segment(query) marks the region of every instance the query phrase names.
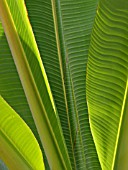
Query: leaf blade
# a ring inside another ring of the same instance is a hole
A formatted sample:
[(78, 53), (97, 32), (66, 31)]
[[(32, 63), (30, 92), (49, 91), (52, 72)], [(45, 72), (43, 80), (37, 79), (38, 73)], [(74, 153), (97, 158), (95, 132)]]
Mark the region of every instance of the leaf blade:
[[(121, 127), (123, 123), (122, 118), (125, 113), (122, 109), (124, 104), (123, 103), (125, 96), (125, 90), (127, 94), (128, 65), (128, 57), (127, 59), (128, 51), (127, 49), (128, 37), (127, 13), (128, 5), (126, 1), (121, 5), (121, 1), (115, 4), (113, 0), (108, 1), (104, 0), (105, 1), (100, 1), (98, 8), (92, 35), (91, 45), (89, 51), (89, 56), (87, 72), (87, 96), (89, 111), (91, 127), (98, 154), (101, 164), (103, 170), (112, 169), (116, 166), (115, 160), (118, 155), (118, 150), (120, 131)], [(126, 105), (126, 99), (125, 102)]]
[[(10, 42), (9, 42), (17, 68), (19, 73), (20, 77), (22, 83), (31, 109), (33, 114), (34, 119), (36, 123), (39, 134), (47, 155), (51, 168), (56, 168), (57, 167), (61, 169), (65, 168), (66, 169), (70, 169), (70, 163), (67, 152), (63, 137), (57, 116), (56, 110), (55, 110), (51, 92), (49, 86), (48, 82), (37, 47), (35, 41), (33, 34), (26, 15), (26, 25), (22, 20), (22, 16), (20, 22), (17, 20), (17, 16), (21, 16), (21, 12), (19, 15), (15, 15), (15, 10), (13, 10), (13, 4), (18, 7), (19, 7), (20, 2), (23, 7), (23, 1), (13, 2), (15, 1), (8, 1), (8, 5), (10, 6), (11, 13), (9, 14), (9, 10), (7, 7), (6, 1), (1, 0), (1, 6), (6, 5), (1, 8), (1, 18), (4, 25), (4, 29)], [(12, 35), (8, 31), (8, 24), (11, 28), (10, 30)], [(46, 138), (43, 137), (46, 133)], [(8, 19), (6, 23), (5, 18)], [(62, 146), (63, 150), (60, 149)], [(23, 37), (21, 36), (23, 32)], [(30, 42), (32, 43), (30, 47)], [(19, 32), (16, 31), (19, 29)], [(5, 16), (8, 15), (8, 17)], [(22, 29), (25, 28), (25, 30)], [(24, 34), (27, 33), (27, 37), (26, 34)]]
[(0, 108), (1, 106), (0, 115), (1, 118), (0, 123), (0, 148), (1, 152), (0, 153), (0, 158), (1, 156), (10, 169), (15, 169), (13, 168), (21, 169), (25, 168), (26, 169), (32, 169), (30, 168), (37, 169), (45, 169), (44, 167), (42, 154), (38, 144), (34, 136), (29, 128), (21, 118), (16, 113), (5, 101), (1, 96), (0, 99)]

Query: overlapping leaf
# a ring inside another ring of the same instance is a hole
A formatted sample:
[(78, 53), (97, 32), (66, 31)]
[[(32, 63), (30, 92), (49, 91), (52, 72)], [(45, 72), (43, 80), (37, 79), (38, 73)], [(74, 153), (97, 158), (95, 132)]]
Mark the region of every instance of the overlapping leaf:
[(6, 38), (1, 22), (0, 23), (0, 93), (9, 104), (22, 118), (28, 125), (31, 129), (36, 137), (41, 147), (41, 145), (35, 124), (33, 119), (24, 93), (23, 88), (21, 84), (20, 79), (17, 72), (16, 67), (14, 63), (13, 57), (12, 57), (10, 49), (7, 42)]
[(7, 0), (9, 1), (1, 0), (1, 19), (3, 23), (4, 30), (8, 39), (9, 45), (15, 61), (19, 75), (25, 91), (28, 101), (40, 135), (42, 142), (48, 157), (51, 168), (55, 169), (56, 167), (60, 168), (70, 169), (70, 163), (68, 159), (68, 155), (66, 149), (60, 127), (53, 101), (46, 75), (43, 66), (35, 41), (30, 25), (28, 21), (27, 14), (25, 10), (24, 1), (17, 1)]
[(90, 131), (88, 120), (88, 113), (86, 104), (85, 87), (85, 80), (86, 68), (88, 49), (90, 41), (90, 36), (95, 15), (97, 3), (99, 1), (94, 1), (90, 0), (86, 1), (82, 0), (78, 1), (67, 0), (55, 1), (48, 0), (46, 1), (39, 0), (33, 1), (25, 0), (28, 11), (28, 15), (30, 19), (37, 42), (50, 84), (54, 99), (56, 104), (60, 119), (64, 135), (72, 164), (72, 169), (81, 168), (85, 169), (88, 168), (92, 168), (99, 169), (100, 167), (98, 163), (96, 151)]
[(10, 170), (18, 169), (20, 170), (24, 169), (28, 170), (32, 169), (39, 170), (44, 170), (44, 167), (42, 154), (36, 139), (33, 134), (29, 128), (16, 112), (6, 103), (4, 99), (0, 96), (0, 118), (1, 116), (0, 123), (0, 158), (2, 158), (8, 166)]
[[(128, 82), (128, 1), (122, 0), (115, 1), (113, 0), (101, 0), (98, 8), (92, 35), (91, 43), (89, 51), (89, 55), (87, 71), (87, 96), (89, 111), (91, 127), (92, 132), (96, 146), (100, 162), (103, 170), (114, 169), (127, 169), (127, 160), (120, 157), (121, 152), (124, 151), (124, 158), (128, 156), (125, 152), (125, 149), (127, 150), (127, 143), (125, 142), (125, 138), (127, 142), (127, 130), (122, 127), (126, 127), (127, 118), (128, 110), (125, 105), (127, 104)], [(120, 147), (125, 148), (121, 151)]]

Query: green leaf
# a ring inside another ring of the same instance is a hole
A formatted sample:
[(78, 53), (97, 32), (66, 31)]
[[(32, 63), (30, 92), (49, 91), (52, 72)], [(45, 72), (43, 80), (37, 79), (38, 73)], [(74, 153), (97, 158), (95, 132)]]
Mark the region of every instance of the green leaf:
[[(85, 81), (84, 79), (86, 71), (86, 65), (88, 49), (90, 39), (90, 35), (92, 27), (95, 14), (96, 6), (97, 2), (91, 1), (88, 6), (88, 2), (83, 2), (83, 1), (71, 3), (71, 5), (69, 1), (52, 1), (52, 5), (50, 0), (46, 2), (38, 0), (40, 1), (26, 1), (29, 16), (37, 42), (48, 77), (53, 95), (56, 105), (60, 119), (64, 135), (68, 149), (70, 158), (72, 163), (72, 168), (89, 167), (93, 168), (93, 166), (99, 168), (96, 152), (92, 137), (90, 131), (88, 120), (87, 107), (85, 102), (86, 98), (85, 93)], [(82, 129), (82, 138), (80, 138), (79, 128)], [(73, 77), (73, 87), (69, 76)], [(81, 77), (78, 77), (77, 71), (78, 69)], [(91, 143), (89, 146), (88, 142), (89, 138)], [(77, 22), (73, 21), (75, 16)], [(68, 62), (68, 57), (69, 55), (70, 65)], [(82, 155), (80, 151), (82, 148), (83, 152)], [(86, 9), (90, 9), (90, 13)], [(75, 71), (74, 67), (78, 67)], [(82, 139), (84, 143), (82, 147)], [(66, 17), (70, 15), (70, 18)], [(84, 35), (86, 34), (86, 40)], [(67, 44), (64, 47), (63, 44)], [(68, 26), (70, 28), (68, 31)], [(86, 151), (83, 150), (84, 147)]]
[(22, 1), (16, 1), (10, 0), (6, 1), (2, 0), (0, 2), (0, 17), (2, 21), (3, 25), (10, 47), (11, 51), (13, 55), (16, 66), (26, 95), (39, 133), (42, 142), (47, 156), (50, 164), (51, 168), (55, 169), (59, 168), (60, 169), (71, 169), (69, 160), (61, 129), (59, 123), (58, 116), (54, 104), (52, 96), (48, 82), (45, 72), (36, 43), (27, 17), (27, 13), (25, 9), (24, 2)]
[(87, 0), (87, 1), (82, 0), (78, 1), (66, 0), (52, 0), (54, 1), (48, 0), (37, 0), (33, 1), (29, 0), (25, 0), (28, 11), (28, 15), (32, 25), (35, 36), (44, 65), (48, 78), (59, 116), (65, 139), (73, 169), (80, 169), (81, 166), (84, 169), (100, 169), (100, 166), (98, 162), (97, 155), (90, 130), (88, 119), (88, 114), (86, 102), (85, 89), (85, 80), (87, 57), (90, 38), (93, 22), (95, 16), (97, 3), (98, 1)]
[(89, 55), (87, 71), (87, 98), (88, 104), (91, 129), (98, 154), (102, 169), (104, 170), (123, 169), (121, 170), (127, 169), (128, 165), (127, 161), (128, 145), (127, 133), (128, 111), (127, 103), (128, 101), (128, 51), (128, 1), (122, 0), (115, 1), (113, 0), (101, 0), (99, 4), (96, 17), (92, 35), (91, 39), (91, 43), (89, 51)]
[(7, 165), (10, 170), (12, 169), (12, 170), (16, 169), (21, 170), (25, 169), (26, 170), (34, 169), (37, 170), (43, 170), (44, 168), (44, 166), (42, 154), (36, 139), (35, 138), (33, 134), (29, 128), (16, 112), (6, 103), (4, 99), (0, 96), (0, 118), (1, 116), (0, 123), (0, 158), (2, 158)]
[(24, 93), (23, 88), (21, 84), (20, 79), (18, 75), (14, 61), (12, 57), (11, 52), (6, 39), (3, 28), (1, 22), (0, 25), (0, 93), (13, 109), (18, 113), (31, 129), (36, 137), (42, 149), (41, 143), (39, 139), (39, 135), (38, 135), (36, 127), (28, 104)]
[(73, 146), (73, 150), (75, 157), (76, 170), (81, 168), (85, 169), (100, 169), (99, 160), (98, 162), (97, 155), (90, 130), (88, 118), (88, 112), (86, 102), (85, 82), (86, 68), (88, 49), (90, 42), (90, 37), (94, 19), (96, 12), (96, 8), (98, 1), (94, 1), (90, 0), (84, 1), (83, 0), (77, 1), (65, 0), (59, 1), (60, 0), (54, 2), (54, 7), (56, 12), (57, 22), (55, 17), (53, 18), (58, 25), (58, 33), (56, 33), (56, 36), (59, 37), (59, 43), (61, 51), (61, 55), (63, 63), (63, 70), (65, 87), (69, 113), (69, 119), (71, 124), (72, 136)]
[(31, 112), (28, 104), (26, 98), (23, 88), (21, 84), (20, 79), (18, 75), (14, 61), (12, 57), (11, 52), (9, 48), (3, 28), (1, 22), (0, 25), (0, 93), (9, 104), (21, 117), (27, 124), (31, 129), (39, 143), (42, 151), (43, 152), (45, 167), (47, 166), (48, 168), (48, 164), (45, 155), (44, 150), (42, 147), (42, 145), (36, 128)]

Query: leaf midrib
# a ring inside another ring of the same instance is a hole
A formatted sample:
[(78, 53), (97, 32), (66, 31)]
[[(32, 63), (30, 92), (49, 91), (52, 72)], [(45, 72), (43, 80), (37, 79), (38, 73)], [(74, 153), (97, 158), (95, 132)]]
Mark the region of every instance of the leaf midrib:
[(70, 140), (72, 149), (72, 153), (74, 162), (75, 170), (76, 168), (76, 163), (75, 156), (73, 150), (73, 144), (71, 130), (71, 126), (69, 117), (68, 112), (68, 105), (66, 93), (66, 89), (64, 79), (64, 75), (62, 63), (61, 49), (60, 46), (59, 34), (58, 27), (57, 17), (55, 5), (56, 4), (55, 0), (51, 1), (52, 3), (52, 7), (53, 11), (52, 9), (53, 15), (55, 30), (55, 32), (57, 44), (58, 56), (60, 68), (61, 76), (62, 84), (64, 95), (64, 99), (66, 107), (66, 112), (68, 121), (70, 136)]
[(127, 79), (126, 86), (125, 90), (124, 97), (122, 105), (121, 114), (119, 124), (117, 135), (115, 147), (113, 159), (112, 166), (112, 170), (114, 169), (116, 157), (118, 147), (120, 134), (121, 132), (121, 128), (123, 117), (125, 107), (126, 99), (128, 91), (128, 76)]
[(24, 156), (21, 151), (17, 148), (15, 144), (12, 140), (6, 133), (4, 130), (3, 131), (1, 127), (0, 129), (1, 133), (0, 133), (4, 140), (9, 144), (9, 145), (11, 149), (12, 147), (15, 152), (17, 156), (18, 155), (21, 159), (29, 168), (29, 169), (33, 169), (32, 165), (31, 164), (28, 160), (26, 156), (25, 158), (25, 154)]

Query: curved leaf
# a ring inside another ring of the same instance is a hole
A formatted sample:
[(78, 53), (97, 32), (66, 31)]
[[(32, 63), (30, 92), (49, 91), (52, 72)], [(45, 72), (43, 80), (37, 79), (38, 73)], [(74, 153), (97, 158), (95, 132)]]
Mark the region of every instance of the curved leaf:
[[(96, 146), (100, 162), (103, 170), (114, 169), (127, 169), (128, 164), (126, 159), (121, 158), (121, 154), (126, 156), (125, 149), (127, 153), (128, 144), (124, 141), (127, 141), (127, 137), (126, 133), (127, 129), (124, 129), (128, 120), (127, 116), (128, 112), (128, 109), (125, 105), (127, 104), (128, 82), (128, 1), (123, 0), (119, 0), (115, 2), (114, 0), (101, 0), (99, 4), (96, 17), (92, 35), (91, 43), (89, 51), (89, 55), (87, 71), (87, 99), (88, 103), (91, 127), (92, 132)], [(122, 146), (123, 150), (120, 150)]]
[(44, 167), (42, 154), (38, 144), (34, 136), (29, 128), (16, 112), (6, 103), (4, 99), (0, 96), (0, 122), (0, 156), (4, 161), (6, 163), (10, 170), (12, 169), (12, 170), (16, 169), (21, 170), (25, 169), (26, 170), (34, 169), (37, 170), (44, 170)]
[(24, 93), (23, 88), (21, 84), (20, 79), (18, 75), (14, 61), (12, 57), (11, 52), (9, 48), (8, 42), (7, 42), (1, 22), (0, 23), (0, 93), (10, 106), (16, 111), (32, 130), (39, 143), (41, 148), (43, 148), (42, 147), (37, 130), (28, 104)]
[(58, 118), (54, 104), (52, 96), (48, 82), (45, 72), (37, 47), (27, 16), (23, 1), (1, 0), (0, 7), (0, 15), (2, 22), (10, 47), (11, 51), (13, 55), (16, 66), (23, 86), (35, 121), (40, 137), (50, 164), (51, 168), (56, 169), (56, 168), (63, 169), (63, 168), (67, 169), (71, 169), (67, 151), (66, 148), (61, 130)]

